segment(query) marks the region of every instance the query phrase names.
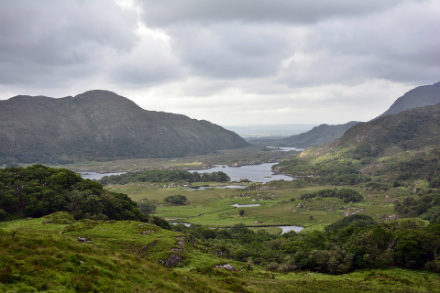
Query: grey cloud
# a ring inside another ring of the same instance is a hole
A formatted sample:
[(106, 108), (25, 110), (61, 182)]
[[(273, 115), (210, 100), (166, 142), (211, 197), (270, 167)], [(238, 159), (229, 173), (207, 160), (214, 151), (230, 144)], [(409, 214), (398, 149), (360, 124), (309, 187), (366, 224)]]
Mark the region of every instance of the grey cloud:
[(239, 23), (226, 23), (222, 24), (202, 27), (190, 25), (175, 27), (168, 30), (174, 41), (174, 50), (178, 55), (183, 63), (190, 69), (192, 73), (200, 76), (230, 79), (245, 77), (246, 78), (252, 78), (271, 75), (275, 74), (279, 66), (279, 62), (289, 54), (290, 46), (289, 42), (282, 33), (283, 27), (279, 26), (263, 26), (243, 25)]
[(388, 8), (402, 2), (401, 0), (389, 0), (385, 1), (379, 0), (360, 1), (346, 0), (242, 0), (189, 0), (185, 1), (165, 0), (158, 1), (154, 0), (139, 0), (139, 4), (143, 7), (144, 21), (150, 25), (160, 26), (185, 22), (200, 22), (207, 23), (227, 21), (254, 22), (278, 22), (301, 23), (309, 23), (340, 16), (355, 16), (378, 11)]
[(123, 10), (112, 1), (55, 1), (43, 0), (41, 1), (0, 1), (0, 67), (5, 68), (11, 68), (10, 72), (0, 71), (0, 83), (13, 82), (17, 83), (40, 82), (44, 83), (47, 77), (49, 81), (55, 76), (67, 78), (81, 77), (99, 71), (99, 64), (106, 50), (119, 52), (128, 51), (136, 44), (131, 32), (137, 23), (131, 12)]
[(178, 79), (183, 77), (183, 73), (181, 69), (171, 62), (164, 60), (140, 60), (137, 62), (125, 62), (114, 66), (110, 71), (108, 75), (110, 81), (126, 86), (132, 87), (145, 86), (149, 86)]
[(333, 83), (342, 81), (346, 84), (355, 84), (364, 80), (381, 79), (407, 83), (431, 83), (436, 81), (440, 75), (440, 40), (437, 35), (440, 30), (440, 19), (438, 15), (440, 4), (433, 1), (415, 4), (409, 2), (384, 12), (358, 19), (328, 21), (309, 27), (306, 44), (302, 49), (307, 58), (301, 61), (291, 62), (286, 70), (281, 75), (283, 80), (292, 87), (307, 85)]

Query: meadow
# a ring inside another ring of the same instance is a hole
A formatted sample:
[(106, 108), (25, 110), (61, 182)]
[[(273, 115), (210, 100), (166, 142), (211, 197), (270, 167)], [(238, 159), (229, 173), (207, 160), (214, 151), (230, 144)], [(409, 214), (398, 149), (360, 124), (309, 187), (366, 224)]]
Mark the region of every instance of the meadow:
[[(357, 191), (363, 196), (364, 200), (356, 203), (350, 202), (346, 203), (342, 200), (337, 198), (311, 199), (305, 200), (299, 199), (303, 194), (329, 188), (336, 188), (332, 186), (314, 186), (298, 187), (298, 182), (276, 182), (265, 184), (249, 184), (247, 189), (222, 189), (213, 187), (218, 183), (210, 183), (213, 188), (200, 190), (189, 190), (185, 187), (164, 188), (164, 185), (138, 182), (121, 185), (106, 185), (107, 190), (128, 194), (133, 201), (138, 201), (144, 198), (151, 200), (157, 204), (156, 215), (168, 219), (175, 219), (179, 222), (204, 225), (211, 227), (229, 227), (241, 223), (247, 226), (268, 226), (293, 225), (305, 227), (305, 231), (321, 230), (326, 226), (348, 215), (359, 213), (366, 214), (379, 221), (386, 220), (393, 217), (394, 211), (394, 201), (413, 195), (413, 191), (403, 188), (396, 188), (385, 191), (372, 191), (362, 186), (348, 187)], [(163, 203), (163, 199), (170, 195), (185, 195), (190, 204), (183, 206), (171, 206)], [(232, 204), (259, 204), (262, 206), (254, 207), (233, 208)], [(244, 210), (244, 216), (239, 216), (239, 210)]]

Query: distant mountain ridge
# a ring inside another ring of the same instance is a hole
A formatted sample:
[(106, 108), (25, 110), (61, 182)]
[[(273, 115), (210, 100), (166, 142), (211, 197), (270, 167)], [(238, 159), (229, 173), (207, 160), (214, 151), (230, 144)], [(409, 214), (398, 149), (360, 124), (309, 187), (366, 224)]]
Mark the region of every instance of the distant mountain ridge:
[[(302, 148), (317, 146), (333, 141), (343, 136), (345, 132), (358, 123), (353, 121), (342, 125), (331, 125), (323, 124), (318, 126), (307, 132), (287, 137), (276, 142), (277, 145), (284, 146), (290, 146)], [(388, 110), (376, 118), (399, 113), (411, 109), (433, 105), (440, 103), (440, 82), (430, 85), (426, 85), (417, 87), (409, 91), (395, 101)]]
[(432, 85), (426, 85), (417, 87), (409, 91), (399, 98), (392, 104), (388, 110), (379, 116), (380, 117), (388, 115), (396, 114), (410, 109), (432, 105), (440, 103), (440, 81)]
[(245, 147), (249, 144), (235, 133), (207, 121), (200, 121), (181, 115), (144, 110), (128, 99), (112, 92), (101, 90), (93, 90), (76, 96), (57, 99), (43, 96), (17, 96), (0, 103), (0, 163), (20, 162), (25, 163), (50, 163), (86, 160), (94, 160), (98, 161), (133, 158), (160, 157), (177, 157), (189, 154), (201, 154), (220, 149)]
[(332, 125), (322, 124), (304, 133), (284, 138), (278, 141), (278, 145), (300, 148), (304, 148), (312, 146), (318, 146), (332, 141), (336, 139), (341, 137), (345, 132), (353, 126), (359, 122), (353, 121), (345, 124), (339, 125)]
[(397, 114), (383, 116), (369, 122), (359, 123), (351, 128), (339, 139), (321, 146), (307, 149), (298, 157), (292, 160), (283, 162), (276, 167), (278, 172), (288, 173), (294, 176), (319, 176), (324, 180), (329, 180), (333, 184), (354, 184), (359, 182), (361, 174), (372, 174), (380, 177), (387, 182), (393, 182), (393, 180), (424, 179), (433, 183), (440, 175), (440, 167), (438, 163), (440, 159), (440, 104), (407, 110)]
[(357, 124), (346, 132), (340, 139), (329, 144), (330, 147), (335, 146), (350, 148), (353, 152), (358, 153), (364, 156), (379, 156), (384, 155), (388, 152), (396, 152), (399, 150), (409, 150), (420, 149), (429, 146), (433, 146), (440, 145), (440, 104), (407, 110), (396, 114), (383, 116), (369, 122)]

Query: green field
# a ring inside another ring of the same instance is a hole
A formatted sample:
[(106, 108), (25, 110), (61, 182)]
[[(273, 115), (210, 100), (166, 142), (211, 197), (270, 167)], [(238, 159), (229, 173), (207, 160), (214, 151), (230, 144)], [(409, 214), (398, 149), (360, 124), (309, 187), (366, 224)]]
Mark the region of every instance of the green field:
[[(315, 230), (321, 230), (326, 226), (348, 215), (359, 213), (368, 215), (380, 222), (394, 213), (394, 201), (401, 199), (412, 194), (410, 190), (403, 188), (390, 189), (385, 192), (372, 192), (360, 186), (356, 187), (348, 187), (360, 192), (364, 198), (363, 202), (353, 203), (345, 203), (340, 199), (332, 198), (301, 200), (300, 196), (306, 193), (328, 188), (335, 188), (330, 186), (297, 187), (296, 182), (285, 182), (281, 184), (260, 184), (247, 189), (219, 189), (213, 188), (205, 190), (188, 190), (182, 187), (172, 188), (163, 188), (163, 184), (155, 184), (138, 182), (124, 185), (109, 185), (105, 187), (110, 190), (127, 194), (136, 202), (144, 198), (155, 201), (157, 205), (156, 215), (169, 219), (180, 219), (177, 221), (216, 227), (230, 227), (236, 224), (242, 223), (248, 226), (294, 225), (306, 227), (306, 231)], [(168, 196), (177, 194), (184, 195), (189, 200), (190, 204), (185, 206), (168, 206), (163, 204), (163, 199)], [(260, 207), (253, 207), (235, 208), (230, 205), (237, 204), (260, 204)], [(237, 215), (240, 209), (245, 210), (245, 216), (241, 217)]]

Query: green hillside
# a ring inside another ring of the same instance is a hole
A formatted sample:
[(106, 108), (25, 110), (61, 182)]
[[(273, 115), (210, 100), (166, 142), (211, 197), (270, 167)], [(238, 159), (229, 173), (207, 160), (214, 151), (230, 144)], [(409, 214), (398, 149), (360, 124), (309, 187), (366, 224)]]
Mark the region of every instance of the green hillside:
[(279, 172), (283, 172), (298, 176), (319, 176), (320, 180), (338, 184), (353, 184), (372, 179), (391, 183), (397, 180), (410, 180), (423, 179), (436, 186), (440, 169), (437, 163), (440, 158), (439, 146), (440, 142), (440, 105), (434, 105), (410, 110), (394, 115), (385, 116), (366, 123), (359, 123), (346, 132), (342, 138), (331, 143), (315, 148), (311, 148), (303, 152), (299, 157), (283, 162), (276, 167)]
[(131, 101), (112, 92), (97, 90), (87, 92), (76, 96), (57, 99), (40, 96), (19, 96), (0, 102), (0, 163), (63, 163), (88, 160), (101, 161), (120, 159), (126, 159), (160, 157), (177, 157), (189, 154), (201, 154), (220, 149), (244, 147), (248, 145), (240, 136), (219, 126), (206, 121), (200, 121), (181, 115), (144, 110)]

